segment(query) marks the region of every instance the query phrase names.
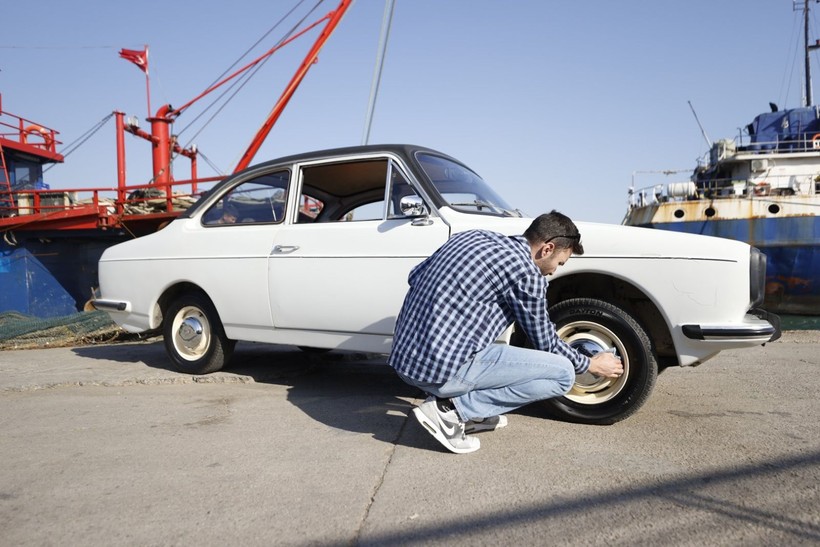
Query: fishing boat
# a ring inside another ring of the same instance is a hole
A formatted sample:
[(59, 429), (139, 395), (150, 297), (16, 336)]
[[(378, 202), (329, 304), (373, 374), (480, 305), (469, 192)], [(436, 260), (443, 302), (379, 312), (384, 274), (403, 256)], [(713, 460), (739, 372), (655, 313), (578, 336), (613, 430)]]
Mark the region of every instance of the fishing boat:
[[(104, 250), (114, 244), (155, 232), (178, 216), (224, 176), (199, 177), (197, 167), (198, 151), (195, 145), (184, 147), (178, 143), (172, 128), (175, 121), (193, 104), (228, 83), (247, 74), (279, 49), (315, 29), (319, 30), (318, 36), (234, 169), (234, 173), (248, 167), (310, 68), (317, 60), (319, 53), (353, 1), (341, 0), (337, 7), (314, 22), (294, 28), (271, 49), (211, 86), (196, 97), (178, 108), (163, 104), (148, 120), (150, 130), (141, 129), (137, 118), (128, 118), (121, 112), (112, 112), (116, 127), (117, 185), (77, 188), (52, 188), (44, 179), (44, 171), (51, 165), (61, 163), (66, 159), (58, 150), (62, 144), (59, 132), (45, 124), (5, 111), (0, 94), (0, 311), (17, 311), (37, 317), (57, 317), (88, 308), (98, 286), (97, 263)], [(151, 143), (153, 176), (147, 184), (133, 184), (126, 181), (125, 142), (128, 134)], [(143, 50), (120, 50), (120, 56), (138, 66), (145, 73), (148, 90), (147, 48)], [(190, 161), (190, 178), (176, 179), (173, 163), (182, 158)]]
[(809, 2), (803, 6), (806, 78), (805, 106), (782, 110), (772, 103), (768, 111), (757, 115), (736, 139), (724, 139), (710, 144), (710, 150), (700, 161), (687, 181), (653, 185), (645, 188), (630, 187), (627, 210), (623, 224), (722, 237), (746, 242), (760, 249), (767, 256), (766, 309), (781, 314), (820, 315), (820, 140), (820, 106), (812, 104), (808, 53), (820, 47), (820, 40), (810, 45), (808, 39)]

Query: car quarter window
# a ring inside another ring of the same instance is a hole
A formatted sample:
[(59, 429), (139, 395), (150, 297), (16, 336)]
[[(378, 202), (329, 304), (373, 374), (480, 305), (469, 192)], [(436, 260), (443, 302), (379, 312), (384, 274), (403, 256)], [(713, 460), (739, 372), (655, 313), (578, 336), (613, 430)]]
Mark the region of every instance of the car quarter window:
[[(364, 221), (403, 217), (398, 206), (401, 197), (415, 193), (395, 161), (385, 158), (380, 158), (310, 166), (302, 168), (302, 189), (297, 223)], [(386, 207), (385, 196), (389, 196)]]
[(232, 188), (213, 204), (203, 216), (203, 224), (208, 225), (230, 225), (254, 223), (281, 223), (284, 218), (290, 175), (288, 171), (277, 171), (277, 172), (265, 174), (243, 182)]
[(418, 196), (418, 195), (403, 173), (394, 165), (390, 172), (390, 190), (389, 199), (388, 218), (403, 218), (407, 216), (401, 209), (400, 205), (403, 198), (410, 196)]

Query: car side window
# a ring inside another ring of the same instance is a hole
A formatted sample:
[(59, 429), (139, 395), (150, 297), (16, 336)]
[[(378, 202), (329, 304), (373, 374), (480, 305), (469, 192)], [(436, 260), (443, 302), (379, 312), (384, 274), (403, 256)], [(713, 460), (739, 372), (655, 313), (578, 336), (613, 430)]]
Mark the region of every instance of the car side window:
[(283, 222), (284, 218), (290, 176), (288, 171), (281, 171), (263, 175), (243, 182), (232, 188), (213, 204), (203, 216), (203, 224), (208, 225), (266, 224)]
[(384, 202), (388, 159), (367, 159), (335, 163), (327, 163), (305, 166), (301, 169), (301, 178), (302, 182), (297, 223), (308, 223), (371, 220), (384, 218)]
[(321, 213), (324, 207), (324, 203), (320, 199), (307, 195), (303, 193), (300, 197), (296, 223), (309, 223), (314, 222)]
[(342, 217), (337, 220), (341, 221), (355, 221), (378, 220), (383, 219), (384, 209), (384, 203), (383, 199), (378, 201), (362, 204), (344, 213)]
[(297, 223), (320, 222), (348, 222), (380, 220), (406, 217), (400, 210), (400, 198), (416, 194), (398, 164), (391, 159), (378, 158), (331, 164), (307, 166), (302, 169), (302, 191)]

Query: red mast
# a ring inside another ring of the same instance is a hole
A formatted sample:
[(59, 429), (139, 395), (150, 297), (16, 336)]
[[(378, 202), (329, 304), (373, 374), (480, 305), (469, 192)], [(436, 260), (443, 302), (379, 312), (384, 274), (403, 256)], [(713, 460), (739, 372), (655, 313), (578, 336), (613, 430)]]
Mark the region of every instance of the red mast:
[(353, 0), (342, 0), (338, 7), (327, 15), (328, 22), (312, 48), (305, 58), (266, 120), (253, 139), (234, 170), (234, 174), (248, 167), (279, 117), (310, 68), (317, 60), (319, 52), (342, 18)]

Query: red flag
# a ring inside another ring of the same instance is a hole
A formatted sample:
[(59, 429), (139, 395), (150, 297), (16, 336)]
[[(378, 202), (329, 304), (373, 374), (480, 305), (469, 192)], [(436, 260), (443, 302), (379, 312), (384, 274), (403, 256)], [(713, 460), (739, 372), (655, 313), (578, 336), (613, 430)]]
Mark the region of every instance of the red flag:
[(148, 48), (147, 47), (141, 51), (139, 50), (121, 49), (119, 53), (120, 57), (133, 63), (140, 68), (143, 72), (148, 73)]

